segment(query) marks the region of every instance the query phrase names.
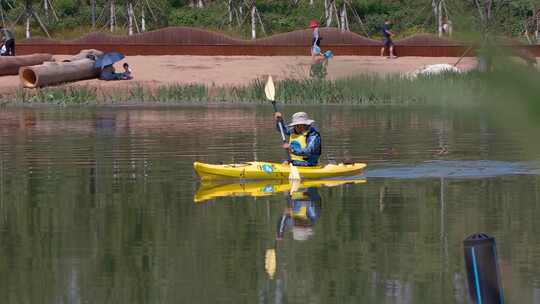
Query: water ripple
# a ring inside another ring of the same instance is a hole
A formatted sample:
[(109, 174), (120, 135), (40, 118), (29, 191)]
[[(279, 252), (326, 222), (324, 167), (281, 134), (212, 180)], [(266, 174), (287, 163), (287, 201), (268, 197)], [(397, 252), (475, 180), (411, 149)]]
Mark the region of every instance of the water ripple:
[(399, 166), (384, 168), (378, 168), (370, 170), (366, 170), (365, 176), (369, 178), (390, 178), (407, 179), (430, 178), (483, 178), (510, 175), (540, 175), (540, 163), (534, 162), (513, 162), (486, 160), (464, 161), (431, 160), (415, 165)]

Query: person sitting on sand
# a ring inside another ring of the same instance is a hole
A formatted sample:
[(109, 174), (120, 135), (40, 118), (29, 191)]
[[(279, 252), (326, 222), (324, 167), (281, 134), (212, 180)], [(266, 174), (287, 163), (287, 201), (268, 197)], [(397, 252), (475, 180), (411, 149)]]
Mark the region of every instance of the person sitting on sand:
[(115, 69), (113, 65), (108, 65), (103, 68), (100, 73), (99, 79), (108, 81), (115, 80), (127, 80), (132, 79), (131, 72), (131, 70), (128, 63), (124, 63), (123, 67), (125, 71), (124, 73), (116, 73)]
[(132, 70), (127, 62), (123, 64), (124, 71), (123, 75), (123, 79), (128, 80), (132, 79)]
[[(289, 154), (289, 162), (296, 166), (316, 166), (322, 151), (321, 144), (321, 137), (319, 133), (312, 124), (316, 121), (309, 118), (305, 112), (298, 112), (293, 114), (291, 123), (289, 124), (284, 133), (289, 136), (289, 142), (283, 144), (283, 148), (287, 150)], [(278, 130), (279, 130), (282, 119), (282, 115), (279, 111), (274, 114)]]
[(116, 75), (115, 70), (113, 65), (108, 65), (104, 67), (101, 70), (100, 74), (99, 79), (108, 81), (112, 80), (116, 80), (118, 79)]
[(382, 27), (383, 43), (380, 54), (382, 58), (384, 56), (385, 48), (389, 48), (389, 56), (386, 58), (397, 58), (394, 53), (394, 44), (391, 37), (394, 36), (394, 33), (390, 31), (390, 27), (391, 23), (390, 20), (386, 20)]

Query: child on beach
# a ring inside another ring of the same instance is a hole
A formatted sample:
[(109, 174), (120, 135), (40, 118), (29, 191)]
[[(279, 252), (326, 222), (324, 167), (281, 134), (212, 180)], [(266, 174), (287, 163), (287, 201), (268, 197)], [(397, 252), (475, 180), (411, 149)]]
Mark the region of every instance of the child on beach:
[[(320, 55), (320, 41), (321, 39), (319, 33), (319, 26), (317, 21), (315, 20), (311, 20), (309, 25), (313, 30), (312, 36), (311, 53), (312, 57), (314, 57), (318, 55)], [(319, 52), (315, 52), (318, 48)]]
[(133, 78), (131, 74), (132, 74), (132, 70), (127, 62), (123, 64), (124, 72), (122, 75), (122, 79), (127, 80), (129, 80)]

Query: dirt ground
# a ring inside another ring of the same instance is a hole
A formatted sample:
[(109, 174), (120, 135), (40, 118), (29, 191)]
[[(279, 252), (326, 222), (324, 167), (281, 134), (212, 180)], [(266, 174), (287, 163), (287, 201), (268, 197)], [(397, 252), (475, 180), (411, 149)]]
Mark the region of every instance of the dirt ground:
[[(77, 85), (90, 85), (105, 88), (138, 85), (156, 86), (170, 84), (183, 84), (194, 83), (219, 86), (240, 85), (248, 84), (255, 79), (271, 74), (277, 80), (288, 78), (300, 79), (309, 77), (311, 62), (311, 57), (306, 56), (176, 56), (129, 56), (115, 65), (118, 72), (123, 62), (128, 62), (132, 68), (134, 79), (129, 81), (101, 81), (96, 79), (77, 82)], [(448, 57), (404, 57), (393, 59), (375, 56), (336, 56), (328, 62), (328, 78), (333, 79), (364, 73), (386, 74), (393, 73), (405, 73), (413, 71), (427, 65), (442, 63), (455, 64), (458, 58)], [(2, 76), (0, 80), (0, 92), (9, 92), (20, 86), (19, 76)], [(464, 58), (457, 67), (465, 71), (474, 68), (476, 64), (476, 58)], [(54, 56), (57, 61), (71, 56)]]

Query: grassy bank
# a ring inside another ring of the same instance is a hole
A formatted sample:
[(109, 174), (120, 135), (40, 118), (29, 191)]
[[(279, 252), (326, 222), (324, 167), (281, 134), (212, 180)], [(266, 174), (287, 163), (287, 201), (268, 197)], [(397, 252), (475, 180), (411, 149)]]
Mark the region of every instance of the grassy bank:
[[(476, 73), (459, 74), (451, 74), (428, 77), (408, 78), (396, 75), (383, 77), (375, 75), (362, 75), (333, 81), (316, 79), (300, 80), (285, 80), (277, 83), (277, 98), (280, 103), (293, 104), (375, 105), (411, 105), (455, 103), (464, 100), (470, 100), (474, 95), (483, 94), (481, 83), (483, 76)], [(168, 104), (225, 103), (265, 103), (264, 88), (264, 80), (260, 79), (247, 86), (231, 87), (220, 87), (195, 84), (187, 85), (167, 85), (155, 87), (139, 85), (115, 89), (100, 89), (88, 86), (67, 85), (33, 90), (19, 89), (12, 94), (0, 95), (0, 102), (5, 105), (44, 104), (71, 105), (159, 103)]]

